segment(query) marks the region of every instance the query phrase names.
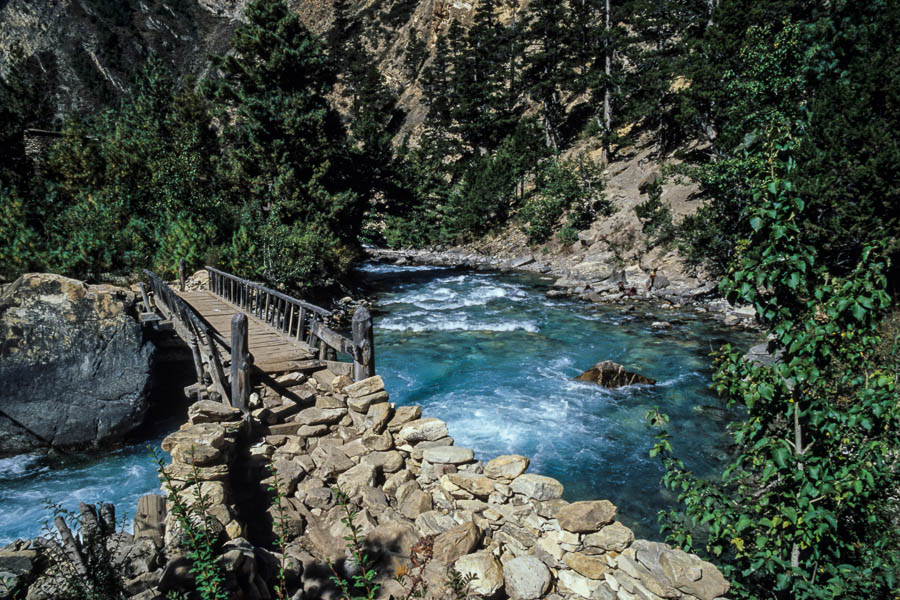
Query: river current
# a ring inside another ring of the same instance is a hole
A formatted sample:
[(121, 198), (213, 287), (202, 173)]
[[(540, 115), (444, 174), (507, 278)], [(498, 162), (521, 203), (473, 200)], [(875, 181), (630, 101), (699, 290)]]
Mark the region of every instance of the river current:
[[(472, 447), (481, 461), (512, 452), (532, 457), (530, 472), (552, 476), (564, 483), (566, 500), (608, 498), (619, 507), (619, 518), (643, 537), (658, 538), (656, 514), (674, 501), (660, 486), (661, 466), (648, 456), (654, 433), (645, 423), (646, 412), (655, 405), (668, 414), (676, 453), (698, 474), (713, 476), (729, 451), (726, 423), (734, 417), (708, 389), (711, 372), (710, 352), (726, 341), (748, 348), (755, 337), (729, 331), (708, 316), (692, 311), (650, 310), (646, 307), (594, 306), (571, 300), (546, 298), (546, 282), (530, 276), (462, 271), (446, 268), (392, 266), (369, 263), (360, 274), (377, 294), (375, 310), (376, 371), (384, 377), (393, 403), (422, 405), (426, 415), (445, 419), (457, 445)], [(100, 455), (52, 459), (30, 455), (0, 459), (0, 544), (37, 535), (50, 514), (43, 504), (45, 498), (72, 510), (81, 502), (112, 502), (131, 519), (139, 496), (160, 490), (147, 445), (157, 445), (168, 430), (164, 427), (149, 439)], [(658, 381), (656, 386), (633, 386), (612, 390), (571, 380), (600, 360), (612, 360)], [(674, 325), (670, 330), (655, 329), (650, 324), (663, 319)]]

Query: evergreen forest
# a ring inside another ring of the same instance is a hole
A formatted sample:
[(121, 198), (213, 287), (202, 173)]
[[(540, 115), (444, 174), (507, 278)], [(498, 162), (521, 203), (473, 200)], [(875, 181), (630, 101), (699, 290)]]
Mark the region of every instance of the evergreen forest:
[[(316, 296), (342, 290), (364, 245), (428, 247), (469, 242), (514, 225), (537, 247), (554, 238), (569, 242), (612, 209), (604, 193), (603, 167), (638, 140), (677, 160), (664, 177), (694, 182), (704, 203), (694, 214), (676, 223), (653, 192), (639, 210), (653, 243), (675, 245), (690, 262), (719, 278), (722, 296), (754, 307), (780, 361), (769, 366), (746, 362), (730, 347), (716, 354), (715, 385), (725, 401), (746, 407), (747, 420), (734, 424), (734, 457), (719, 481), (697, 479), (672, 452), (663, 411), (650, 415), (658, 438), (652, 454), (666, 466), (665, 482), (679, 501), (660, 521), (669, 542), (712, 561), (731, 579), (733, 598), (896, 598), (900, 568), (900, 412), (897, 389), (900, 360), (900, 322), (895, 311), (900, 241), (900, 4), (891, 0), (532, 0), (512, 18), (499, 18), (502, 0), (479, 0), (470, 24), (453, 23), (437, 40), (410, 39), (402, 66), (420, 85), (429, 111), (416, 135), (402, 134), (400, 92), (386, 82), (341, 0), (335, 0), (335, 19), (325, 35), (312, 34), (281, 0), (251, 2), (226, 54), (214, 57), (206, 78), (183, 77), (159, 56), (145, 56), (126, 92), (109, 96), (95, 109), (59, 114), (48, 92), (47, 70), (24, 53), (12, 61), (0, 81), (0, 277), (8, 281), (27, 271), (50, 271), (95, 281), (148, 268), (170, 277), (179, 257), (193, 269), (208, 263), (293, 293)], [(25, 156), (26, 129), (59, 131), (40, 162)], [(585, 139), (599, 140), (604, 155), (600, 163), (570, 151)]]

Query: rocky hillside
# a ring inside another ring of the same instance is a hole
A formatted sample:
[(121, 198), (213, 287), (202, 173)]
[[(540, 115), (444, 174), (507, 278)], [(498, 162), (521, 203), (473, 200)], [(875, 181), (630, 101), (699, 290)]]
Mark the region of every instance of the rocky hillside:
[(160, 0), (148, 0), (120, 2), (116, 0), (86, 0), (78, 2), (71, 0), (13, 0), (0, 3), (0, 71), (4, 71), (16, 53), (35, 57), (39, 67), (47, 75), (49, 91), (55, 95), (59, 114), (80, 109), (91, 109), (110, 102), (126, 92), (132, 74), (150, 53), (156, 53), (179, 72), (201, 75), (208, 65), (207, 54), (226, 51), (236, 18), (240, 17), (242, 3), (223, 3), (204, 1), (167, 3)]
[[(178, 72), (202, 76), (209, 67), (208, 55), (225, 53), (235, 24), (243, 18), (247, 0), (202, 0), (168, 3), (161, 0), (8, 0), (0, 3), (0, 73), (18, 53), (36, 58), (40, 67), (48, 76), (60, 112), (94, 108), (127, 92), (130, 76), (149, 54), (155, 53), (163, 57)], [(417, 41), (429, 49), (454, 18), (464, 22), (470, 18), (477, 2), (394, 0), (376, 3), (353, 0), (347, 3), (345, 15), (360, 43), (372, 53), (390, 88), (400, 96), (401, 105), (409, 116), (406, 130), (421, 123), (427, 110), (416, 80), (427, 57), (423, 56), (413, 68), (406, 65), (411, 43)], [(290, 5), (313, 32), (324, 35), (331, 26), (339, 0), (294, 1)]]
[[(209, 69), (209, 55), (226, 53), (232, 31), (243, 18), (247, 0), (199, 0), (195, 2), (171, 3), (156, 0), (118, 2), (114, 0), (11, 0), (0, 4), (0, 73), (18, 51), (34, 57), (48, 78), (48, 92), (55, 95), (58, 114), (101, 106), (127, 93), (131, 74), (149, 53), (157, 53), (178, 72), (202, 77)], [(427, 114), (429, 99), (424, 96), (421, 84), (422, 74), (434, 55), (439, 37), (446, 34), (454, 20), (467, 26), (478, 7), (478, 0), (392, 0), (375, 3), (362, 0), (295, 0), (289, 4), (312, 31), (325, 37), (341, 13), (349, 34), (369, 52), (395, 97), (404, 120), (396, 129), (395, 141), (410, 133), (414, 140)], [(618, 161), (608, 166), (606, 188), (614, 210), (612, 218), (600, 217), (573, 246), (553, 239), (539, 251), (560, 264), (561, 269), (591, 269), (590, 265), (600, 262), (605, 267), (665, 268), (670, 273), (686, 272), (678, 254), (662, 248), (650, 249), (633, 208), (644, 199), (639, 185), (660, 168), (650, 148), (621, 149)], [(497, 237), (476, 245), (479, 251), (510, 258), (534, 251), (514, 225)], [(671, 207), (676, 220), (696, 210), (696, 202), (689, 202), (692, 187), (668, 184), (663, 189), (662, 202)], [(500, 22), (520, 19), (528, 0), (520, 0), (497, 9)], [(588, 137), (570, 153), (584, 153), (600, 163), (600, 143)], [(339, 85), (333, 98), (339, 109), (345, 109)]]

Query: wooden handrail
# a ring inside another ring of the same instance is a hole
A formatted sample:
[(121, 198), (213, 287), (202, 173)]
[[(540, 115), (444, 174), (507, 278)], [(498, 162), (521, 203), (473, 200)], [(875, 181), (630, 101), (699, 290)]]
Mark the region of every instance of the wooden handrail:
[(324, 317), (329, 317), (332, 315), (331, 311), (301, 300), (294, 298), (276, 290), (271, 289), (257, 282), (241, 278), (229, 273), (220, 270), (214, 267), (206, 266), (205, 269), (210, 273), (210, 290), (220, 296), (227, 297), (225, 294), (214, 288), (213, 280), (214, 276), (235, 282), (241, 286), (255, 289), (270, 295), (284, 301), (307, 309)]
[(374, 357), (371, 316), (366, 309), (359, 307), (353, 317), (353, 339), (349, 338), (327, 327), (324, 321), (333, 314), (325, 309), (269, 288), (259, 283), (238, 277), (211, 266), (205, 266), (209, 276), (209, 290), (226, 301), (252, 314), (277, 330), (320, 351), (319, 358), (336, 360), (338, 352), (349, 354), (354, 362), (354, 379), (358, 380), (374, 375)]
[(181, 328), (180, 335), (190, 345), (198, 377), (202, 377), (203, 371), (201, 361), (204, 357), (208, 366), (209, 376), (216, 392), (227, 403), (233, 405), (219, 351), (217, 345), (230, 355), (232, 346), (188, 303), (180, 297), (160, 278), (149, 270), (144, 270), (151, 288), (156, 307)]

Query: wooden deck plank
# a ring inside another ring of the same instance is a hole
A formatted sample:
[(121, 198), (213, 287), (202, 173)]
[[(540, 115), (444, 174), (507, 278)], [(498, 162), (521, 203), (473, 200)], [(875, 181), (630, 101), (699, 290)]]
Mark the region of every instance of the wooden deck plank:
[[(248, 316), (248, 349), (258, 364), (264, 365), (263, 372), (277, 372), (283, 368), (312, 358), (317, 354), (317, 350), (285, 333), (274, 328), (256, 317), (252, 311), (241, 310), (236, 306), (230, 304), (206, 290), (179, 292), (180, 296), (186, 301), (225, 339), (229, 339), (231, 320), (235, 314), (242, 312)], [(272, 366), (275, 370), (271, 371)]]

